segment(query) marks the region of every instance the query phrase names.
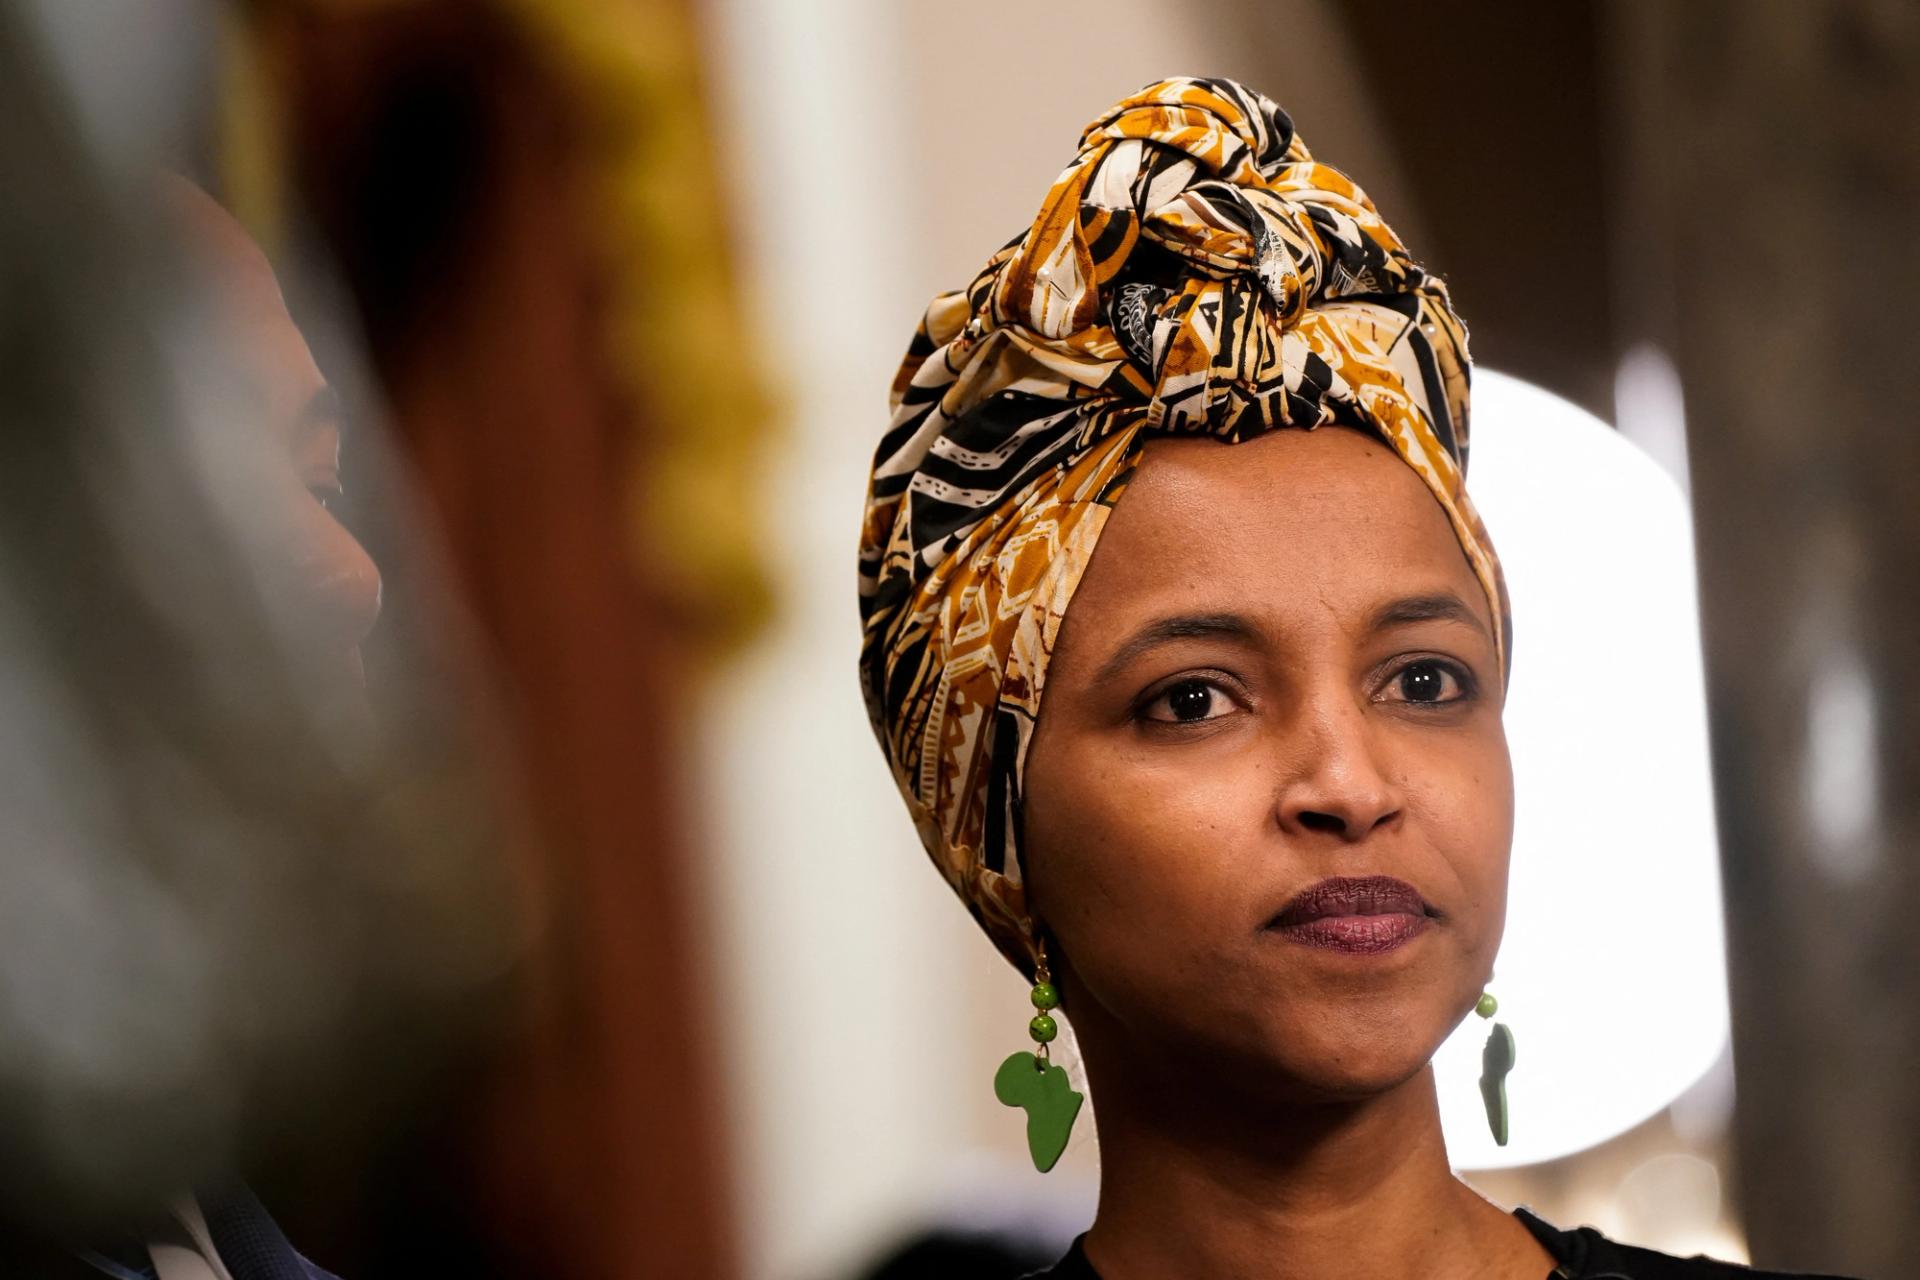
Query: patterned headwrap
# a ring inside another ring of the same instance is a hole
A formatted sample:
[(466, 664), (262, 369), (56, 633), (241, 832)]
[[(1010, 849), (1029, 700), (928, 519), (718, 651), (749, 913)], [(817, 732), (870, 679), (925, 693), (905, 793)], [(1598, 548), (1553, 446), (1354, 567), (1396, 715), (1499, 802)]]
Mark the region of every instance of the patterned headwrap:
[(1503, 673), (1511, 624), (1498, 560), (1465, 492), (1469, 368), (1464, 330), (1442, 282), (1416, 264), (1361, 190), (1341, 173), (1314, 161), (1278, 105), (1230, 80), (1177, 78), (1158, 82), (1116, 104), (1085, 129), (1079, 154), (1055, 182), (1030, 230), (993, 256), (967, 289), (934, 298), (892, 385), (893, 418), (875, 456), (860, 549), (861, 669), (869, 714), (928, 852), (998, 946), (1020, 968), (1031, 971), (1032, 943), (1019, 848), (1023, 766), (1059, 626), (1104, 525), (1151, 433), (1202, 434), (1237, 443), (1274, 428), (1343, 423), (1379, 436), (1418, 474), (1444, 510), (1490, 603)]

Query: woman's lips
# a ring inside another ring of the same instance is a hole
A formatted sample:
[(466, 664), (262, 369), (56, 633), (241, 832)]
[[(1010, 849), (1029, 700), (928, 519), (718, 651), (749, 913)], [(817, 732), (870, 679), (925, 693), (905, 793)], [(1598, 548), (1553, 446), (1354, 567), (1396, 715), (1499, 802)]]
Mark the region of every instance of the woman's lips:
[(1432, 910), (1413, 886), (1391, 877), (1337, 877), (1319, 882), (1296, 896), (1267, 926), (1268, 930), (1297, 943), (1359, 954), (1378, 954), (1396, 949), (1426, 930), (1434, 916)]

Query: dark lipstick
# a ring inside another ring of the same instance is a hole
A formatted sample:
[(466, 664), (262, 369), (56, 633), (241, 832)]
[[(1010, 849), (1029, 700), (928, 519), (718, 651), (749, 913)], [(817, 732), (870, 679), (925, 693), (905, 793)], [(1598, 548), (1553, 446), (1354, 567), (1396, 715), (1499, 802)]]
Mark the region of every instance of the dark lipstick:
[(1393, 951), (1426, 930), (1435, 914), (1414, 887), (1390, 876), (1334, 877), (1312, 885), (1292, 899), (1266, 928), (1297, 943), (1357, 954), (1378, 954)]

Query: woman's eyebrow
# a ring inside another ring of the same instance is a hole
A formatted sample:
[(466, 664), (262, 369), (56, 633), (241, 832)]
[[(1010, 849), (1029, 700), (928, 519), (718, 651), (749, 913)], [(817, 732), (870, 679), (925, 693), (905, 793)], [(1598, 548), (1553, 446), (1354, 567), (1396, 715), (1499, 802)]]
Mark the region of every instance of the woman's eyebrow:
[(1367, 631), (1374, 633), (1401, 626), (1434, 621), (1451, 621), (1468, 625), (1491, 640), (1486, 626), (1472, 609), (1450, 591), (1395, 599), (1378, 607), (1368, 619)]
[(1147, 624), (1127, 639), (1101, 667), (1095, 678), (1099, 684), (1115, 679), (1127, 665), (1151, 649), (1173, 641), (1198, 638), (1224, 638), (1249, 643), (1257, 640), (1260, 631), (1251, 620), (1242, 615), (1227, 613), (1170, 616)]

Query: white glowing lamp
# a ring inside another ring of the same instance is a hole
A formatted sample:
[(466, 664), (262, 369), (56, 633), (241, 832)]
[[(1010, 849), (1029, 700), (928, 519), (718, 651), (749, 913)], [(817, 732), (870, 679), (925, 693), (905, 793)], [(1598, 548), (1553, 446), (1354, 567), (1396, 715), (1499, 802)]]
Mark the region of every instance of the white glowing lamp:
[(1518, 379), (1479, 369), (1475, 374), (1469, 487), (1508, 573), (1515, 625), (1514, 663), (1505, 720), (1514, 764), (1516, 820), (1506, 934), (1491, 988), (1517, 1041), (1516, 1065), (1507, 1082), (1512, 1136), (1504, 1149), (1491, 1140), (1478, 1087), (1488, 1023), (1471, 1015), (1435, 1059), (1444, 1125), (1452, 1162), (1459, 1168), (1497, 1168), (1554, 1159), (1598, 1144), (1647, 1120), (1700, 1080), (1723, 1050), (1729, 1028), (1721, 906), (1690, 521), (1681, 488), (1646, 453), (1583, 409)]

